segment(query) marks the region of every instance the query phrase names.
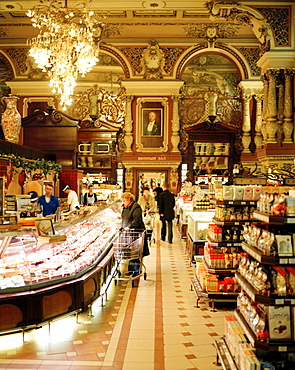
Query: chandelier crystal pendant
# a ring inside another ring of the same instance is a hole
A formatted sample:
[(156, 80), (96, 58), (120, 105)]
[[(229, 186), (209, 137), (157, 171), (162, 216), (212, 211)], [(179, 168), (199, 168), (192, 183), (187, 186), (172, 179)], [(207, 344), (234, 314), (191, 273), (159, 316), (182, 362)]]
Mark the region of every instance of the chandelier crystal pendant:
[(29, 41), (30, 48), (29, 55), (33, 57), (37, 66), (49, 75), (50, 79), (49, 85), (52, 89), (52, 92), (59, 95), (61, 108), (65, 110), (67, 105), (71, 105), (77, 78), (79, 74), (83, 77), (97, 64), (99, 53), (99, 45), (104, 24), (96, 18), (94, 12), (89, 10), (90, 1), (80, 9), (78, 5), (72, 8), (68, 8), (66, 0), (64, 5), (56, 0), (40, 0), (39, 4), (32, 9), (27, 14), (31, 19), (33, 26), (40, 29), (39, 34)]

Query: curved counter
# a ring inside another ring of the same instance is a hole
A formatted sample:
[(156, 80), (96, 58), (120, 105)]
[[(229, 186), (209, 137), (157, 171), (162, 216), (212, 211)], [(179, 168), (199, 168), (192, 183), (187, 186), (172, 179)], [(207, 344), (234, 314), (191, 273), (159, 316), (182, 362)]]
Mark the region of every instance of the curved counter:
[(120, 201), (109, 205), (101, 207), (89, 207), (87, 215), (78, 216), (70, 221), (63, 221), (58, 224), (54, 225), (55, 232), (67, 240), (57, 243), (51, 242), (50, 238), (38, 238), (35, 228), (23, 228), (19, 231), (0, 233), (0, 331), (14, 331), (18, 329), (24, 330), (66, 314), (73, 312), (84, 311), (100, 295), (100, 291), (112, 269), (115, 262), (112, 250), (112, 241), (120, 225), (119, 214)]

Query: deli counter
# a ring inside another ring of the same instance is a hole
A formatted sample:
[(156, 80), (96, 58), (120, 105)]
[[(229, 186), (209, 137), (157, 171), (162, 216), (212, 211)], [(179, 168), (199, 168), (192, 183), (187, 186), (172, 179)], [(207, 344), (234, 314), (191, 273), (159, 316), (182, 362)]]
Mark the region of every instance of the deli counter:
[(41, 323), (72, 312), (84, 311), (100, 295), (100, 291), (112, 269), (115, 263), (112, 251), (112, 241), (121, 223), (119, 218), (121, 202), (117, 201), (109, 205), (97, 207), (86, 207), (81, 215), (77, 215), (70, 220), (65, 220), (53, 225), (53, 235), (42, 237), (36, 228), (23, 226), (20, 230), (9, 230), (0, 232), (0, 332), (33, 327)]

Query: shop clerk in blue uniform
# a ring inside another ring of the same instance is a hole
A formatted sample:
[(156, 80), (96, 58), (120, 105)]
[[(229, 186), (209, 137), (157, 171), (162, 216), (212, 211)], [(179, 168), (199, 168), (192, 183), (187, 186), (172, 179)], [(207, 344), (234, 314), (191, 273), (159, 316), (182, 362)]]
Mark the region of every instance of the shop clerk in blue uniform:
[(43, 216), (54, 214), (59, 206), (59, 202), (58, 198), (52, 195), (53, 191), (53, 186), (50, 184), (46, 184), (45, 189), (45, 195), (40, 196), (38, 199), (38, 203), (41, 204), (43, 211)]

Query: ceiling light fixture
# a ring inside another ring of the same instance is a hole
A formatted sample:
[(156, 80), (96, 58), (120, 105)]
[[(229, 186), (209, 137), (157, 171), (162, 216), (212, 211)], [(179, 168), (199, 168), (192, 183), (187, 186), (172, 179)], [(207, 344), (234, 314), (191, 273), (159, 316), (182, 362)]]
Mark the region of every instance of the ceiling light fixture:
[(87, 0), (87, 4), (77, 4), (75, 7), (69, 8), (66, 0), (64, 4), (55, 0), (40, 0), (39, 4), (32, 9), (27, 14), (31, 19), (33, 26), (40, 29), (39, 34), (29, 41), (30, 48), (29, 55), (33, 57), (37, 65), (42, 71), (47, 72), (50, 78), (49, 86), (52, 88), (52, 92), (59, 95), (61, 108), (65, 110), (67, 105), (71, 105), (77, 78), (80, 73), (83, 78), (97, 63), (99, 54), (99, 45), (104, 24), (96, 18), (94, 12), (89, 10), (91, 2)]

